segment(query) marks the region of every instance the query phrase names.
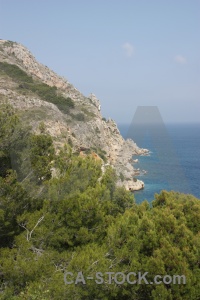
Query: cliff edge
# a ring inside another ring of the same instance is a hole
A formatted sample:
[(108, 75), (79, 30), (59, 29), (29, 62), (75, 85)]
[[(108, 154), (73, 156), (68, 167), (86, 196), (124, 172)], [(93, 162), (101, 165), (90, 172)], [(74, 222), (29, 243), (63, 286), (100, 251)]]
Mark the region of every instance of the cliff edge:
[(98, 159), (102, 160), (102, 168), (103, 172), (109, 164), (115, 169), (118, 176), (118, 185), (123, 185), (129, 190), (138, 190), (144, 188), (144, 182), (140, 181), (135, 178), (138, 172), (134, 169), (132, 156), (137, 155), (148, 155), (148, 150), (139, 148), (131, 139), (126, 140), (122, 137), (116, 123), (111, 119), (107, 120), (101, 116), (101, 103), (93, 93), (86, 97), (64, 78), (59, 76), (47, 67), (38, 62), (28, 49), (18, 43), (4, 40), (0, 40), (0, 102), (7, 101), (17, 109), (24, 121), (31, 125), (34, 131), (37, 132), (41, 122), (47, 131), (53, 138), (57, 151), (66, 143), (69, 143), (74, 151), (78, 152), (82, 155), (86, 155), (90, 152)]

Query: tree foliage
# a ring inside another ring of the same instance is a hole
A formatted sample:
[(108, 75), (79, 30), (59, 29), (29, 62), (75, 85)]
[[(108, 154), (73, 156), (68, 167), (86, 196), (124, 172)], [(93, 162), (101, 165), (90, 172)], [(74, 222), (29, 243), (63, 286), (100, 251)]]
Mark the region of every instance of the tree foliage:
[[(81, 299), (123, 299), (153, 300), (160, 299), (187, 299), (198, 300), (200, 296), (200, 257), (199, 253), (200, 245), (200, 201), (191, 195), (186, 195), (175, 192), (162, 191), (150, 205), (146, 200), (140, 204), (135, 203), (133, 194), (123, 188), (116, 187), (116, 175), (113, 169), (108, 167), (105, 173), (101, 174), (101, 163), (88, 156), (83, 158), (73, 154), (70, 145), (65, 145), (59, 153), (55, 153), (52, 138), (45, 134), (36, 135), (25, 129), (11, 107), (4, 105), (0, 111), (0, 122), (1, 126), (0, 141), (1, 158), (0, 193), (0, 298), (12, 300), (45, 299)], [(186, 285), (161, 284), (130, 284), (126, 282), (121, 285), (107, 280), (102, 284), (98, 284), (93, 280), (87, 281), (86, 285), (80, 283), (67, 285), (64, 281), (65, 271), (72, 272), (75, 276), (79, 271), (83, 272), (85, 278), (91, 276), (95, 277), (96, 272), (110, 272), (127, 274), (131, 272), (148, 272), (148, 280), (152, 282), (155, 275), (186, 275)], [(28, 176), (30, 187), (24, 184)], [(14, 150), (16, 164), (11, 157)], [(52, 176), (52, 168), (56, 171), (56, 176)]]

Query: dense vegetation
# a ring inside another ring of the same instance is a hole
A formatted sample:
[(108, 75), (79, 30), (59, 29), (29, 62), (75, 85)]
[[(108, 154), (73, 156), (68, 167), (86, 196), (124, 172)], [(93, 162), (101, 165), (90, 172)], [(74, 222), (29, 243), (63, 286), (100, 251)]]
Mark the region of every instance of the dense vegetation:
[[(108, 168), (102, 177), (100, 163), (90, 156), (83, 158), (73, 155), (69, 145), (65, 145), (59, 154), (55, 152), (52, 139), (42, 129), (40, 135), (34, 135), (29, 128), (24, 128), (14, 111), (9, 105), (5, 104), (0, 109), (0, 270), (0, 299), (16, 300), (41, 299), (49, 300), (66, 299), (76, 300), (95, 299), (109, 299), (168, 300), (181, 299), (200, 300), (200, 201), (192, 196), (171, 192), (163, 191), (160, 195), (156, 195), (152, 205), (145, 201), (139, 205), (135, 203), (133, 195), (122, 188), (115, 187), (116, 176), (112, 168)], [(85, 284), (81, 283), (65, 284), (64, 275), (66, 271), (71, 272), (76, 276), (79, 271), (83, 272), (85, 278), (89, 276), (95, 276), (95, 272), (122, 272), (126, 274), (130, 272), (149, 272), (147, 280), (152, 281), (155, 275), (186, 275), (186, 284), (134, 284), (125, 283), (121, 284), (111, 283), (107, 280), (102, 284), (98, 284), (93, 280), (88, 280)], [(52, 169), (57, 176), (52, 177)]]
[(0, 62), (0, 70), (10, 77), (16, 82), (19, 84), (19, 89), (21, 90), (30, 91), (35, 93), (44, 100), (51, 103), (55, 104), (63, 113), (69, 113), (70, 109), (74, 108), (74, 103), (72, 99), (68, 97), (66, 98), (58, 93), (58, 89), (54, 86), (50, 86), (44, 83), (38, 82), (17, 66), (12, 64), (9, 64), (5, 62)]

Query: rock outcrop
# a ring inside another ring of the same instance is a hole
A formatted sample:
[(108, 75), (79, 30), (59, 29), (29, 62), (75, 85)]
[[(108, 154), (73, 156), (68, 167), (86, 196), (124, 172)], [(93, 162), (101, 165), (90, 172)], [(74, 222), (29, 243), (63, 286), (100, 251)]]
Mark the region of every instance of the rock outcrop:
[(137, 172), (133, 166), (134, 161), (131, 159), (135, 155), (144, 155), (148, 154), (148, 150), (139, 148), (131, 139), (125, 140), (120, 133), (116, 123), (112, 119), (106, 120), (101, 115), (101, 103), (93, 93), (86, 97), (64, 78), (59, 76), (44, 65), (38, 63), (30, 51), (20, 44), (10, 41), (0, 40), (0, 62), (4, 62), (15, 65), (24, 71), (36, 81), (44, 83), (52, 87), (56, 87), (59, 93), (64, 97), (70, 97), (74, 102), (74, 107), (69, 113), (65, 114), (54, 104), (46, 101), (34, 93), (19, 89), (19, 84), (0, 70), (0, 101), (7, 100), (19, 111), (25, 121), (32, 125), (33, 129), (37, 132), (41, 120), (45, 125), (46, 130), (54, 139), (55, 145), (58, 149), (67, 142), (70, 142), (74, 151), (80, 151), (83, 156), (85, 149), (89, 149), (102, 159), (102, 169), (105, 170), (107, 166), (111, 165), (115, 169), (118, 176), (118, 185), (123, 185), (129, 190), (138, 190), (144, 188), (144, 182), (135, 179)]

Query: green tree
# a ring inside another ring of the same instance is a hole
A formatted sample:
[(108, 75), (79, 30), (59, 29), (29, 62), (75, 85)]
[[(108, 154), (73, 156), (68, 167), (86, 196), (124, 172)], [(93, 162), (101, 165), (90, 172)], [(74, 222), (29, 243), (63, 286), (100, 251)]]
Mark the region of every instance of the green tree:
[(10, 153), (12, 145), (13, 139), (13, 135), (15, 131), (15, 129), (19, 122), (19, 119), (15, 113), (14, 109), (9, 104), (5, 103), (1, 105), (0, 106), (0, 176), (4, 176), (5, 178), (7, 170), (11, 169), (11, 162)]
[(51, 163), (54, 158), (54, 153), (55, 153), (53, 145), (53, 142), (51, 137), (47, 135), (32, 135), (30, 142), (30, 147), (31, 147), (30, 151), (30, 155), (31, 165), (37, 178), (38, 178), (38, 182), (40, 183), (51, 178)]

